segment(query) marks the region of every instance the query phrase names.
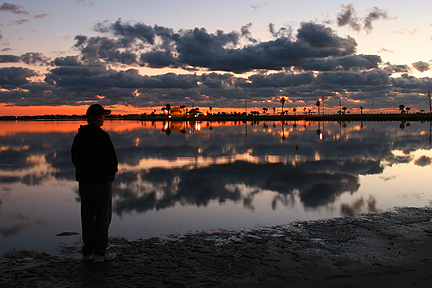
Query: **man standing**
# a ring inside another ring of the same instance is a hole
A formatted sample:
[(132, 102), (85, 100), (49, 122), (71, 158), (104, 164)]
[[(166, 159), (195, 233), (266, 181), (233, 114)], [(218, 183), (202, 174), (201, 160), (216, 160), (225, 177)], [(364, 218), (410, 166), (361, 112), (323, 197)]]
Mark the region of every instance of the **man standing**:
[(115, 259), (116, 254), (112, 252), (108, 253), (106, 250), (108, 246), (108, 233), (112, 212), (112, 183), (118, 170), (118, 163), (115, 150), (108, 133), (101, 129), (106, 116), (112, 111), (104, 109), (100, 104), (93, 104), (88, 109), (86, 115), (88, 124), (80, 127), (74, 139), (71, 151), (72, 153), (72, 161), (76, 169), (76, 179), (79, 183), (79, 192), (81, 200), (81, 210), (82, 236), (84, 244), (82, 251), (84, 261), (103, 262)]

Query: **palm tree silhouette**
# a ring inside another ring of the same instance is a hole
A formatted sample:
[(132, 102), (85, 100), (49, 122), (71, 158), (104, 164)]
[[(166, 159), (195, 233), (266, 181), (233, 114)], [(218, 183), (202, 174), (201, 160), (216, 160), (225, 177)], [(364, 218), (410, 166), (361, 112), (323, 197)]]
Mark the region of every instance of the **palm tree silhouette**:
[(318, 116), (320, 113), (320, 108), (321, 102), (319, 100), (316, 102), (316, 106), (318, 107)]
[(165, 112), (166, 111), (169, 116), (170, 110), (171, 112), (171, 108), (170, 104), (166, 104), (161, 110)]
[(284, 112), (283, 108), (286, 101), (285, 97), (280, 97), (279, 99), (281, 103), (282, 107), (282, 114), (283, 116)]

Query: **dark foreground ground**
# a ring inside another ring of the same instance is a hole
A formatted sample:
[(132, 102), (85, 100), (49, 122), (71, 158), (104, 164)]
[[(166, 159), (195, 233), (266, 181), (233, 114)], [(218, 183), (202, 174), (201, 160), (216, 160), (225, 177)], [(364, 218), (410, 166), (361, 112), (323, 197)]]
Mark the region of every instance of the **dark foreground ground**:
[(0, 287), (363, 287), (432, 287), (432, 208), (402, 208), (392, 212), (367, 214), (351, 218), (342, 218), (324, 221), (300, 222), (274, 227), (250, 231), (223, 231), (192, 234), (168, 240), (156, 238), (132, 242), (124, 239), (112, 239), (113, 248), (119, 255), (115, 261), (101, 264), (84, 264), (79, 259), (79, 245), (62, 248), (62, 257), (56, 257), (42, 253), (27, 251), (12, 251), (4, 255), (0, 262)]

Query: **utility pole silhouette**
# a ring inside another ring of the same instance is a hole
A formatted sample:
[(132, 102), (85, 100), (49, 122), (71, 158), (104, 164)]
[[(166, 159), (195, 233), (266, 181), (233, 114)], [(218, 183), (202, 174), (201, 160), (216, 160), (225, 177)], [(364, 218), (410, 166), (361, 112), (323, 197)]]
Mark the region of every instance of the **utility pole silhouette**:
[(428, 91), (428, 95), (429, 105), (429, 110), (430, 112), (428, 113), (432, 113), (431, 103), (430, 92), (431, 91)]

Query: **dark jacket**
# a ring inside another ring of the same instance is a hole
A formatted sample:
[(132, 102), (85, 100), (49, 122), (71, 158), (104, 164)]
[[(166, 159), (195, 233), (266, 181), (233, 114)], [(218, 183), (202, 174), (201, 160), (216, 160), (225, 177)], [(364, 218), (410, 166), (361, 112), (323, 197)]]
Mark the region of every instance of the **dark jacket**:
[(111, 141), (109, 134), (101, 129), (98, 125), (90, 124), (80, 127), (74, 139), (71, 151), (72, 153), (72, 161), (76, 169), (75, 178), (82, 185), (92, 184), (106, 182), (112, 182), (118, 169), (118, 162), (114, 147)]

